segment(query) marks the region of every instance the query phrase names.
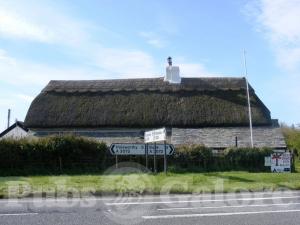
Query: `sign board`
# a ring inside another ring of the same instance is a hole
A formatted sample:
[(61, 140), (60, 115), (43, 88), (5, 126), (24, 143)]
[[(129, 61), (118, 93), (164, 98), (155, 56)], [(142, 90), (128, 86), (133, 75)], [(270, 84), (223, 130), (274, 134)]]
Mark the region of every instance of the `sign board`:
[(271, 171), (274, 172), (280, 173), (283, 172), (291, 172), (291, 156), (289, 152), (284, 152), (286, 153), (275, 153), (271, 154)]
[(265, 157), (265, 161), (264, 166), (271, 166), (272, 165), (271, 161), (271, 157), (269, 156), (270, 157)]
[[(110, 149), (111, 154), (114, 155), (145, 155), (146, 153), (146, 145), (144, 144), (135, 144), (125, 143), (121, 143), (119, 144), (111, 144)], [(164, 155), (164, 151), (165, 145), (163, 144), (156, 144), (156, 155)], [(166, 154), (168, 155), (172, 155), (175, 151), (174, 146), (169, 144), (166, 144)], [(154, 144), (148, 144), (148, 155), (154, 155)]]
[(162, 129), (158, 129), (145, 132), (144, 137), (145, 143), (149, 143), (153, 142), (164, 141), (166, 140), (166, 129), (164, 128), (160, 128)]

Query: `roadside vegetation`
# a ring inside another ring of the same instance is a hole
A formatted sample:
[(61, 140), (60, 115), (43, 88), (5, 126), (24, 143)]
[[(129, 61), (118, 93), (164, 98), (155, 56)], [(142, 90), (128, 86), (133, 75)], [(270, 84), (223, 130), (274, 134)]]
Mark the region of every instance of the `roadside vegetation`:
[(112, 195), (117, 193), (133, 195), (139, 194), (182, 193), (207, 193), (240, 192), (285, 190), (300, 190), (300, 173), (279, 174), (265, 173), (233, 172), (210, 172), (208, 173), (168, 173), (167, 175), (160, 173), (155, 175), (151, 174), (139, 173), (123, 175), (122, 174), (108, 175), (81, 175), (41, 176), (19, 177), (4, 177), (0, 178), (0, 197), (5, 198), (10, 197), (79, 197), (95, 195), (99, 196)]
[[(264, 167), (264, 157), (270, 154), (271, 150), (266, 148), (258, 149), (236, 148), (226, 149), (223, 155), (214, 155), (210, 149), (203, 146), (181, 146), (176, 149), (176, 154), (168, 159), (169, 167), (168, 174), (160, 173), (156, 174), (140, 172), (130, 173), (121, 173), (122, 169), (107, 174), (107, 168), (114, 168), (115, 157), (111, 156), (106, 145), (84, 138), (72, 136), (61, 136), (30, 140), (0, 140), (0, 198), (32, 196), (44, 197), (65, 196), (78, 196), (96, 195), (101, 196), (109, 194), (123, 193), (132, 194), (137, 193), (144, 194), (177, 193), (229, 192), (275, 190), (283, 189), (300, 190), (300, 163), (299, 159), (300, 145), (300, 131), (283, 125), (283, 131), (289, 149), (293, 150), (295, 158), (295, 173), (273, 174), (269, 172), (269, 167)], [(127, 156), (129, 157), (119, 157), (119, 163), (125, 161), (145, 165), (145, 157)], [(162, 158), (158, 158), (159, 172), (163, 169)], [(153, 158), (149, 157), (149, 169), (153, 167)]]
[(300, 129), (295, 129), (294, 127), (290, 127), (285, 125), (282, 125), (282, 131), (284, 135), (287, 145), (289, 149), (294, 150), (296, 155), (299, 156), (300, 150)]
[[(116, 161), (115, 156), (111, 155), (106, 145), (93, 140), (75, 136), (55, 136), (51, 137), (38, 139), (24, 139), (18, 140), (6, 139), (0, 140), (0, 176), (52, 175), (71, 174), (99, 174), (103, 172), (108, 168), (114, 165)], [(271, 149), (263, 148), (259, 149), (243, 148), (229, 148), (225, 150), (223, 154), (214, 155), (212, 149), (203, 146), (195, 145), (190, 146), (177, 146), (174, 155), (168, 157), (169, 171), (176, 173), (197, 172), (243, 171), (260, 172), (269, 171), (264, 165), (264, 157), (271, 155)], [(118, 156), (118, 162), (133, 162), (145, 165), (145, 156)], [(157, 157), (158, 171), (163, 171), (163, 157)], [(153, 168), (153, 157), (149, 157), (149, 168)]]

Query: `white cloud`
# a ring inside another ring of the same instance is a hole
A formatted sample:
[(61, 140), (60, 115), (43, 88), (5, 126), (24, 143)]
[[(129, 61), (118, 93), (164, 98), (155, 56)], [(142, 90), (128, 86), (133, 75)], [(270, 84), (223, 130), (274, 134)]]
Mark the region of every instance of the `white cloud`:
[(16, 96), (20, 99), (25, 101), (26, 102), (31, 103), (34, 98), (35, 97), (27, 95), (21, 94), (17, 94)]
[(13, 105), (15, 105), (15, 102), (10, 99), (5, 98), (7, 99), (2, 98), (4, 99), (1, 98), (0, 100), (0, 104), (1, 108), (6, 108), (7, 107), (8, 108), (12, 106)]
[(8, 56), (6, 51), (2, 49), (0, 49), (0, 62), (12, 65), (15, 65), (16, 64), (15, 60), (11, 57)]
[(90, 47), (94, 50), (89, 50), (90, 48), (83, 49), (83, 54), (85, 54), (90, 63), (97, 67), (98, 69), (103, 71), (103, 73), (120, 78), (140, 77), (147, 76), (155, 76), (156, 67), (154, 60), (152, 56), (142, 51), (138, 50), (107, 48), (103, 47), (97, 44), (94, 44)]
[(279, 65), (284, 69), (290, 71), (294, 71), (300, 69), (300, 28), (299, 24), (300, 18), (300, 1), (292, 0), (258, 0), (247, 5), (246, 9), (249, 16), (255, 20), (255, 26), (266, 38), (269, 42), (275, 53), (278, 60)]
[(135, 50), (130, 51), (117, 49), (103, 48), (99, 46), (95, 46), (93, 51), (81, 52), (88, 55), (86, 60), (90, 62), (91, 66), (78, 66), (66, 67), (68, 66), (55, 67), (44, 64), (37, 63), (12, 57), (7, 52), (0, 48), (0, 80), (10, 85), (27, 87), (30, 89), (33, 85), (37, 88), (41, 88), (47, 84), (51, 80), (71, 80), (94, 79), (124, 78), (153, 77), (158, 74), (155, 71), (155, 64), (152, 57), (143, 52)]
[(55, 37), (54, 38), (55, 35), (50, 31), (45, 28), (33, 23), (31, 23), (24, 18), (23, 18), (16, 14), (0, 9), (0, 33), (5, 36), (17, 38), (22, 38), (44, 42), (52, 42)]
[(8, 1), (0, 0), (0, 36), (7, 38), (31, 40), (45, 43), (69, 45), (76, 45), (86, 38), (87, 33), (85, 31), (88, 25), (68, 17), (64, 13), (59, 11), (57, 8), (53, 7), (50, 1), (44, 1), (43, 3), (36, 1), (32, 2), (27, 0), (23, 5), (21, 1), (12, 0)]
[(208, 72), (204, 65), (203, 65), (199, 63), (179, 63), (180, 70), (181, 76), (186, 77), (214, 77), (218, 75)]
[(49, 80), (56, 79), (60, 80), (67, 79), (90, 79), (95, 78), (96, 75), (94, 71), (85, 70), (81, 68), (55, 67), (55, 68), (47, 65), (35, 63), (33, 62), (17, 59), (10, 56), (3, 50), (0, 49), (0, 80), (9, 84), (17, 86), (22, 86), (26, 87), (35, 86), (41, 87), (47, 84)]
[(299, 122), (300, 104), (299, 94), (300, 76), (300, 28), (299, 24), (300, 18), (300, 1), (296, 0), (258, 0), (253, 3), (252, 2), (246, 6), (246, 10), (247, 14), (257, 31), (265, 37), (274, 53), (277, 59), (278, 64), (283, 71), (284, 75), (278, 76), (273, 75), (272, 79), (265, 85), (267, 93), (272, 93), (272, 95), (266, 96), (265, 99), (276, 108), (275, 116), (285, 115), (289, 123), (295, 122)]
[(143, 37), (149, 45), (150, 45), (157, 48), (162, 48), (166, 46), (166, 41), (162, 39), (159, 35), (153, 32), (149, 32), (141, 31), (143, 32), (139, 32), (139, 36)]
[[(94, 29), (103, 28), (95, 25), (77, 20), (68, 15), (67, 10), (63, 10), (53, 6), (50, 1), (46, 1), (42, 4), (38, 2), (23, 4), (14, 0), (8, 1), (0, 0), (0, 19), (0, 36), (8, 38), (17, 38), (51, 44), (56, 44), (62, 46), (61, 50), (78, 58), (83, 63), (76, 68), (56, 68), (22, 60), (16, 60), (11, 57), (5, 56), (4, 52), (0, 53), (0, 58), (2, 65), (0, 72), (7, 74), (14, 74), (14, 77), (20, 77), (16, 79), (7, 78), (6, 80), (15, 83), (22, 80), (22, 82), (29, 83), (44, 84), (46, 80), (59, 78), (80, 79), (87, 79), (91, 77), (91, 73), (97, 73), (107, 77), (111, 76), (120, 78), (148, 76), (154, 76), (156, 67), (152, 56), (143, 51), (135, 49), (109, 48), (105, 47), (97, 39), (92, 38)], [(94, 68), (89, 70), (82, 68), (84, 64), (92, 65)], [(163, 44), (150, 39), (151, 43), (157, 46)]]

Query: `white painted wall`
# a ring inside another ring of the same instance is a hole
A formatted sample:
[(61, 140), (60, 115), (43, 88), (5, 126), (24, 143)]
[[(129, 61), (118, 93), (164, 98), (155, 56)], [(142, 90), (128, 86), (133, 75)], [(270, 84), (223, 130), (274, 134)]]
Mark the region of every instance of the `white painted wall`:
[(1, 138), (11, 138), (18, 139), (28, 136), (28, 133), (18, 126), (15, 127), (15, 128), (11, 130), (6, 134)]

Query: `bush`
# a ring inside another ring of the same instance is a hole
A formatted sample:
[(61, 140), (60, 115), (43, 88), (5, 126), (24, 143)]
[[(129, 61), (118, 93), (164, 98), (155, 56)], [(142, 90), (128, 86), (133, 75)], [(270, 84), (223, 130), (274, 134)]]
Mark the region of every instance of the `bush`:
[(173, 157), (174, 158), (170, 160), (170, 165), (172, 165), (176, 168), (186, 169), (191, 170), (208, 171), (212, 169), (211, 167), (211, 163), (213, 160), (213, 154), (211, 149), (204, 146), (198, 145), (190, 145), (192, 146), (182, 145), (184, 146), (177, 147)]
[(177, 148), (173, 159), (171, 158), (169, 164), (172, 170), (179, 171), (226, 171), (233, 170), (256, 171), (266, 171), (270, 169), (264, 166), (264, 156), (270, 156), (273, 150), (266, 148), (229, 148), (224, 150), (223, 154), (217, 155), (213, 155), (212, 149), (202, 146), (196, 145), (191, 146), (181, 146)]
[(258, 171), (265, 171), (269, 170), (269, 168), (264, 166), (264, 157), (269, 156), (272, 152), (272, 150), (267, 148), (229, 148), (224, 151), (224, 167), (228, 170), (237, 170)]
[[(7, 139), (0, 140), (0, 176), (11, 175), (57, 174), (87, 173), (100, 172), (115, 164), (115, 157), (110, 154), (106, 145), (90, 139), (74, 136), (54, 136), (50, 137), (37, 139), (23, 139), (19, 140)], [(168, 157), (169, 171), (184, 172), (222, 171), (235, 170), (258, 171), (264, 171), (269, 170), (268, 167), (264, 167), (264, 157), (271, 155), (271, 149), (231, 148), (226, 149), (222, 155), (213, 155), (212, 149), (199, 145), (193, 145), (189, 146), (185, 145), (176, 148), (174, 155)], [(121, 156), (117, 158), (119, 162), (126, 161), (136, 162), (145, 165), (145, 156)], [(157, 156), (157, 162), (158, 170), (163, 171), (163, 157)], [(153, 168), (153, 157), (148, 158), (149, 168)]]
[(4, 139), (0, 140), (0, 175), (16, 175), (39, 174), (56, 174), (76, 172), (95, 171), (99, 171), (106, 168), (107, 148), (105, 144), (90, 140), (85, 138), (73, 136), (55, 136), (53, 137), (34, 139), (20, 139), (22, 140)]
[(300, 155), (300, 130), (298, 129), (291, 128), (286, 126), (282, 126), (282, 131), (286, 141), (288, 149), (289, 149), (293, 150), (294, 154), (299, 157)]

